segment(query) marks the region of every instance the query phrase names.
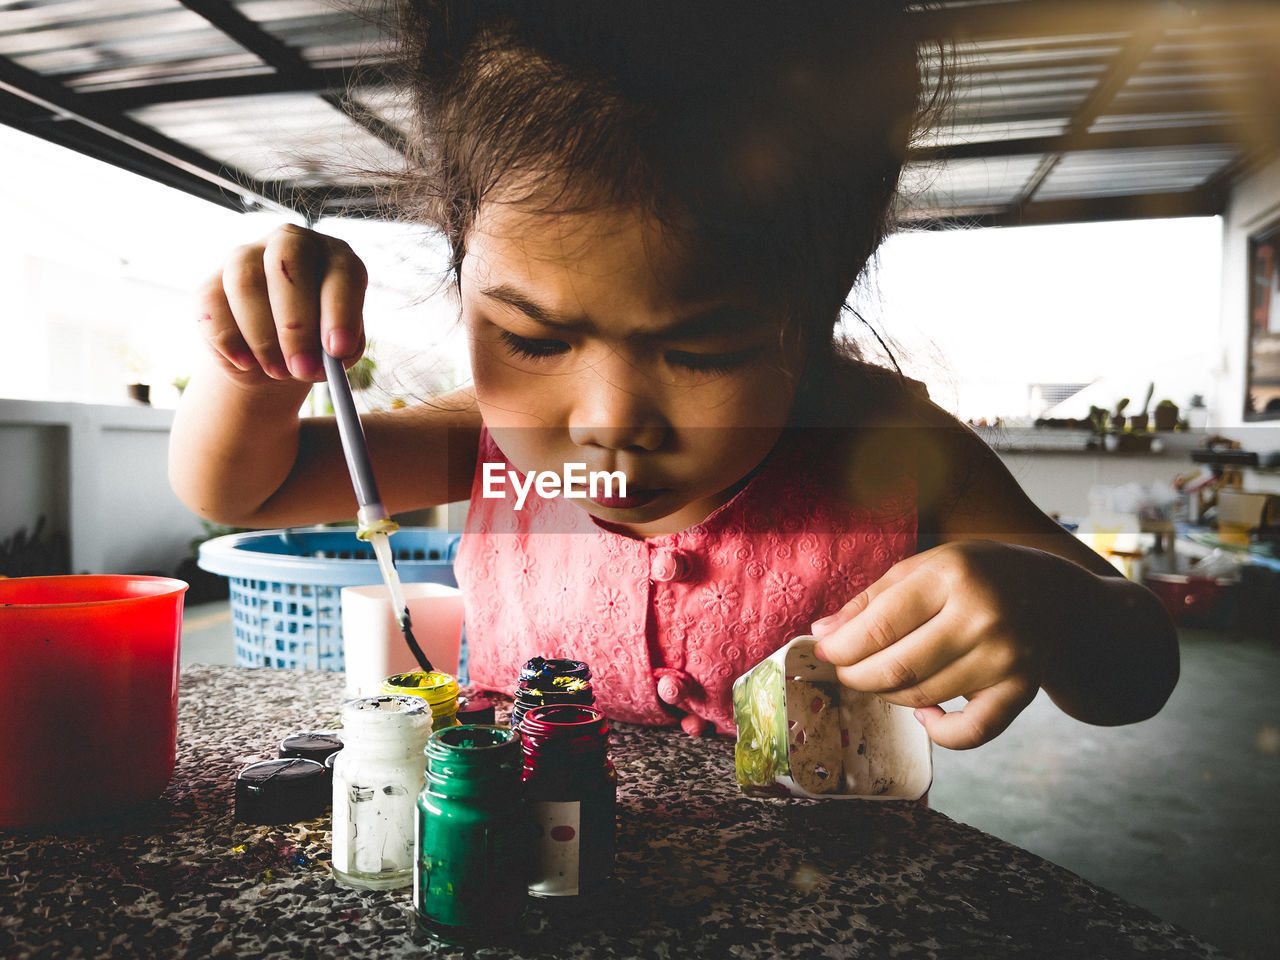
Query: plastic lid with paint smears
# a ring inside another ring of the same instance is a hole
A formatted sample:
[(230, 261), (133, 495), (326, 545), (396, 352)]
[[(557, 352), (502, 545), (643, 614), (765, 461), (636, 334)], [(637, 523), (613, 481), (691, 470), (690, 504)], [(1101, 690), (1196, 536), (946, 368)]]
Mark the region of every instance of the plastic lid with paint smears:
[(284, 758), (254, 763), (241, 770), (236, 778), (235, 809), (237, 820), (257, 824), (293, 823), (311, 819), (323, 814), (331, 799), (331, 786), (323, 764), (303, 758)]
[(343, 741), (337, 731), (309, 731), (293, 734), (283, 739), (280, 744), (278, 756), (283, 759), (292, 758), (301, 758), (324, 763), (327, 757), (343, 748)]

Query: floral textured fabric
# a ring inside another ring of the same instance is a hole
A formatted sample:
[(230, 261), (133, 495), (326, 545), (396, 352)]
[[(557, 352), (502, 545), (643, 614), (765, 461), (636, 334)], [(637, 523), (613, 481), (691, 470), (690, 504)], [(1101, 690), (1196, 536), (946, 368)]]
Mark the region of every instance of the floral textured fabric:
[(659, 725), (680, 723), (688, 733), (735, 733), (731, 690), (735, 679), (797, 635), (806, 634), (812, 621), (835, 611), (916, 548), (915, 490), (909, 470), (880, 503), (850, 506), (829, 477), (819, 476), (818, 437), (795, 429), (784, 437), (741, 491), (696, 526), (671, 534), (641, 540), (601, 526), (574, 502), (532, 496), (516, 511), (513, 497), (483, 498), (482, 467), (487, 462), (511, 468), (486, 430), (482, 435), (467, 527), (454, 569), (465, 596), (470, 678), (478, 687), (511, 693), (522, 664), (532, 656), (573, 658), (590, 663), (598, 706), (617, 720)]

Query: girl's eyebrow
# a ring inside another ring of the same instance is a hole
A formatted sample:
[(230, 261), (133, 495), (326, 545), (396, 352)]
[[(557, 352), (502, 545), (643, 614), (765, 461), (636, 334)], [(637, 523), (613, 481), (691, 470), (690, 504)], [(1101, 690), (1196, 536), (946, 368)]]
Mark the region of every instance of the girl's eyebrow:
[(507, 283), (481, 288), (480, 293), (484, 296), (498, 301), (519, 311), (537, 322), (553, 327), (574, 328), (584, 326), (585, 318), (574, 318), (541, 305)]
[[(713, 306), (676, 319), (670, 323), (655, 330), (641, 332), (635, 335), (635, 339), (672, 339), (704, 337), (731, 332), (751, 331), (774, 322), (768, 315), (749, 307), (725, 304)], [(579, 329), (590, 324), (585, 316), (571, 316), (541, 305), (519, 290), (508, 284), (499, 284), (480, 289), (481, 294), (513, 308), (539, 323), (552, 327), (567, 329)]]

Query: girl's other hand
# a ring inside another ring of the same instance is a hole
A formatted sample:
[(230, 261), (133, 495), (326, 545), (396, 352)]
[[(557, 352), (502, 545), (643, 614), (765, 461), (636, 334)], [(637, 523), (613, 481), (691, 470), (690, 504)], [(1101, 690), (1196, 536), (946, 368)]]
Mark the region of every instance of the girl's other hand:
[(272, 381), (323, 381), (322, 346), (332, 355), (353, 363), (364, 349), (362, 310), (368, 275), (362, 262), (345, 242), (290, 224), (278, 228), (260, 242), (238, 247), (200, 292), (200, 324), (204, 338), (225, 372), (238, 381), (257, 385)]
[[(1033, 699), (1052, 671), (1068, 640), (1068, 625), (1079, 618), (1070, 607), (1090, 595), (1089, 584), (1100, 578), (1069, 560), (1032, 548), (991, 541), (971, 540), (948, 543), (901, 561), (835, 614), (813, 624), (819, 658), (835, 664), (839, 680), (850, 688), (875, 693), (890, 702), (912, 707), (935, 743), (962, 750), (983, 744), (1002, 732)], [(960, 696), (969, 700), (962, 710), (948, 713), (939, 705)]]

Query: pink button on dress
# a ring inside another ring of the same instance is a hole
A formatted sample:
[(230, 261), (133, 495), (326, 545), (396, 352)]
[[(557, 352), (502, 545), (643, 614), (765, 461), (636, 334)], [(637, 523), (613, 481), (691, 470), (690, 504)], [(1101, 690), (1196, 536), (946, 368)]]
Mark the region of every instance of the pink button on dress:
[(732, 688), (734, 680), (796, 635), (806, 634), (812, 621), (833, 612), (916, 548), (915, 486), (908, 472), (883, 503), (849, 506), (830, 478), (819, 474), (821, 438), (795, 429), (783, 437), (742, 491), (696, 526), (668, 535), (640, 540), (600, 526), (572, 500), (530, 497), (517, 512), (514, 494), (500, 499), (482, 497), (482, 468), (487, 461), (511, 469), (487, 431), (482, 432), (468, 520), (454, 569), (465, 596), (470, 679), (477, 686), (510, 694), (523, 662), (534, 656), (574, 658), (590, 663), (598, 705), (613, 719), (647, 724), (680, 726), (692, 736), (714, 731), (734, 735)]

